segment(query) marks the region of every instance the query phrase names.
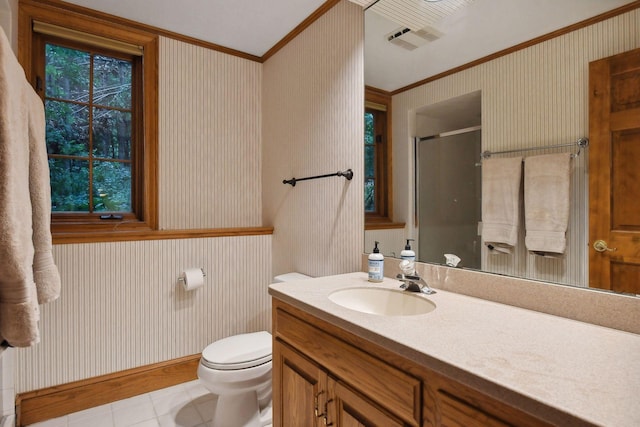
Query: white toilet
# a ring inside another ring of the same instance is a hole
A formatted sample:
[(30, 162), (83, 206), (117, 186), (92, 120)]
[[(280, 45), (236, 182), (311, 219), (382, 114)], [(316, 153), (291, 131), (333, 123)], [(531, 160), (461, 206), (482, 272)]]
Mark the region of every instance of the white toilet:
[[(272, 375), (272, 337), (269, 332), (262, 331), (227, 337), (210, 344), (203, 350), (197, 373), (198, 377), (206, 388), (218, 397), (212, 423), (212, 427), (261, 427), (271, 425), (272, 421), (271, 399)], [(274, 282), (281, 282), (311, 278), (299, 273), (288, 273), (274, 278)]]

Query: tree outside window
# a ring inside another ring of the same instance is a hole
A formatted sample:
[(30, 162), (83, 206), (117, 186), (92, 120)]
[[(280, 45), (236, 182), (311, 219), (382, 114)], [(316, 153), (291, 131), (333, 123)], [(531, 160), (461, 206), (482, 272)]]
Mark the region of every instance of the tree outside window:
[(375, 187), (375, 174), (376, 170), (375, 165), (375, 142), (374, 113), (366, 111), (365, 114), (365, 170), (364, 186), (365, 212), (376, 212)]
[(136, 143), (132, 129), (132, 59), (111, 56), (79, 48), (74, 48), (48, 42), (45, 45), (45, 77), (44, 82), (47, 147), (51, 177), (52, 212), (132, 212), (132, 144)]
[(366, 222), (390, 222), (390, 180), (389, 173), (390, 145), (387, 133), (387, 111), (377, 104), (369, 103), (371, 106), (366, 107), (364, 114), (365, 133), (364, 142), (364, 201)]

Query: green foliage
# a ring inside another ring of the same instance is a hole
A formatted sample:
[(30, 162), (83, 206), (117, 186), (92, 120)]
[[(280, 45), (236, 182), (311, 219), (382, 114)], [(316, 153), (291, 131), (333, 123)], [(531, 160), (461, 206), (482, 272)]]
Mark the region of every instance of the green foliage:
[[(52, 210), (56, 212), (76, 212), (105, 211), (124, 212), (131, 211), (131, 194), (132, 182), (130, 161), (131, 157), (131, 98), (132, 64), (127, 61), (47, 43), (45, 50), (45, 93), (46, 135), (52, 187)], [(107, 159), (125, 160), (123, 162), (114, 162)], [(93, 85), (90, 90), (93, 72)]]
[(131, 113), (108, 109), (100, 108), (93, 108), (93, 153), (96, 157), (125, 160), (130, 159), (131, 151)]
[(365, 212), (373, 212), (376, 210), (375, 203), (375, 144), (374, 114), (369, 113), (365, 113), (365, 152), (364, 165), (365, 173), (364, 194)]
[(89, 120), (87, 107), (60, 101), (45, 100), (46, 130), (47, 150), (49, 154), (57, 154), (87, 157), (89, 148)]
[(94, 163), (94, 175), (93, 198), (94, 207), (95, 211), (109, 211), (122, 212), (131, 211), (131, 170), (128, 164), (114, 162), (100, 161)]
[(375, 185), (373, 184), (376, 182), (372, 179), (365, 180), (364, 190), (365, 208), (365, 212), (375, 212), (376, 208), (375, 203)]
[(130, 62), (100, 55), (94, 57), (93, 104), (127, 109), (131, 109), (131, 91), (132, 67)]
[(88, 162), (68, 159), (49, 159), (50, 176), (51, 186), (52, 212), (85, 212), (89, 211), (89, 196), (88, 192), (89, 174)]
[(371, 113), (365, 113), (365, 145), (373, 145), (375, 136), (374, 123), (374, 115)]
[(45, 48), (45, 67), (46, 97), (63, 99), (81, 102), (85, 102), (88, 100), (90, 77), (90, 54), (84, 51), (62, 47), (57, 45), (47, 44)]

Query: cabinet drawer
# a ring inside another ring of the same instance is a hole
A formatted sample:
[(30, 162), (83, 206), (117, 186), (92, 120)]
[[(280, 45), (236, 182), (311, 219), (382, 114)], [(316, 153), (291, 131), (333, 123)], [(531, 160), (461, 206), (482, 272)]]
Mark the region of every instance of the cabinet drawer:
[(411, 425), (419, 425), (421, 417), (421, 384), (420, 380), (354, 347), (341, 339), (320, 330), (308, 323), (278, 308), (274, 315), (274, 330), (277, 338), (281, 339), (308, 356), (324, 367), (333, 375)]

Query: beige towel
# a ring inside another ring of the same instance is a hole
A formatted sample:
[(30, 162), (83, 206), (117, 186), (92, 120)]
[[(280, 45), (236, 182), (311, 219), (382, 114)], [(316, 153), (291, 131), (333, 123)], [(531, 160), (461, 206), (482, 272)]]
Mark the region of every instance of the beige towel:
[(22, 69), (16, 59), (4, 32), (0, 30), (0, 338), (17, 347), (31, 346), (39, 341), (39, 333), (37, 323), (39, 319), (39, 303), (45, 303), (58, 297), (60, 289), (60, 278), (51, 253), (50, 214), (51, 209), (49, 171), (46, 153), (44, 111), (41, 100), (26, 80)]
[(482, 161), (482, 240), (492, 253), (510, 253), (517, 242), (520, 210), (520, 203), (522, 168), (522, 157), (504, 158), (486, 159)]
[(570, 199), (570, 177), (571, 153), (561, 153), (528, 157), (525, 161), (525, 226), (526, 230), (525, 243), (527, 249), (533, 254), (553, 257), (562, 256), (566, 248), (566, 231), (568, 226)]

